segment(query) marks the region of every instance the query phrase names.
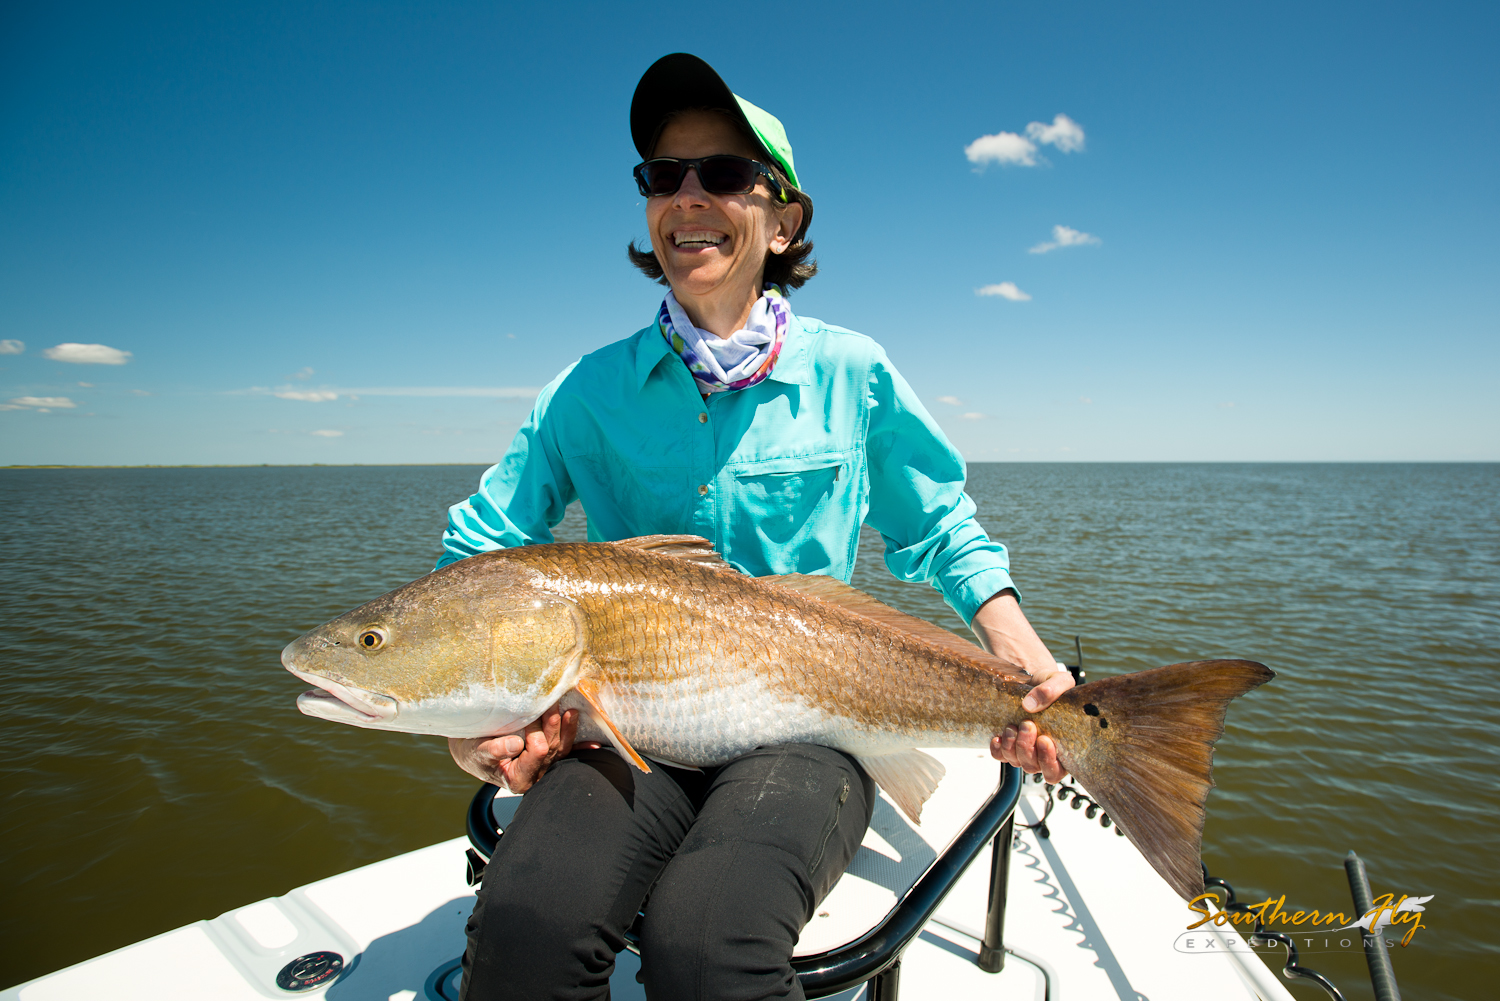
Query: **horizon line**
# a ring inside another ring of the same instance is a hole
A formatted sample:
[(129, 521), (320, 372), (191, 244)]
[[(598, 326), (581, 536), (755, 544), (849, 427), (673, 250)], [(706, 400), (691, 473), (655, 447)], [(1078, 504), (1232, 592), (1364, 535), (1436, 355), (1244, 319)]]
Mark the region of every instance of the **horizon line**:
[[(966, 461), (966, 466), (1010, 464), (1105, 465), (1440, 465), (1500, 465), (1500, 459), (1330, 459), (1186, 460), (1008, 459)], [(416, 468), (464, 466), (490, 466), (496, 463), (483, 461), (453, 461), (417, 463), (160, 463), (126, 464), (68, 464), (56, 463), (0, 465), (0, 470), (83, 469), (209, 469), (232, 468)]]

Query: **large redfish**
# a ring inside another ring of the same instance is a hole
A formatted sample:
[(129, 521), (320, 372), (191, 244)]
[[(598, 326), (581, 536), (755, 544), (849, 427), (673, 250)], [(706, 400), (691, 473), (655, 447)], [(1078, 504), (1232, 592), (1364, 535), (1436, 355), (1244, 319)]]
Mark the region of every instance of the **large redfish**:
[(484, 553), (446, 566), (326, 623), (286, 646), (281, 659), (289, 671), (318, 687), (297, 699), (303, 713), (364, 727), (465, 737), (515, 732), (556, 703), (577, 707), (636, 766), (649, 771), (645, 757), (688, 765), (715, 765), (761, 745), (804, 741), (848, 751), (913, 819), (942, 776), (942, 766), (916, 747), (983, 747), (1006, 726), (1030, 718), (1057, 742), (1060, 759), (1174, 889), (1188, 899), (1201, 892), (1200, 841), (1211, 774), (1212, 743), (1221, 735), (1227, 702), (1274, 677), (1266, 666), (1236, 659), (1178, 664), (1076, 686), (1039, 714), (1021, 709), (1028, 687), (1021, 672), (961, 638), (826, 576), (747, 577), (730, 568), (703, 538), (654, 535), (620, 542), (536, 545)]

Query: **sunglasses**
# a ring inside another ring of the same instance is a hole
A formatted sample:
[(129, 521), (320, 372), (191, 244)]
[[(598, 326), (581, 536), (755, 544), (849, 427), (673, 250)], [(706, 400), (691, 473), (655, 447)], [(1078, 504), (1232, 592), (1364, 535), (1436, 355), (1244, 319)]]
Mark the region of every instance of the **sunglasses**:
[(696, 159), (654, 158), (637, 165), (633, 172), (641, 194), (648, 197), (672, 195), (679, 190), (689, 170), (696, 169), (703, 189), (709, 193), (719, 195), (746, 194), (753, 190), (759, 177), (764, 176), (780, 202), (787, 202), (786, 192), (769, 168), (757, 161), (733, 155), (721, 154)]

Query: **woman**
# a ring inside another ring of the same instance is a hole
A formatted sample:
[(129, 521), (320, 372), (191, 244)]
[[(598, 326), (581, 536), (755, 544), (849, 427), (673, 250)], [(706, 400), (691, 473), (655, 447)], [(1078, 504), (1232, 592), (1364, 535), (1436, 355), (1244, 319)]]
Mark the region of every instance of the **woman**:
[[(655, 323), (576, 362), (548, 386), (502, 462), (484, 474), (479, 492), (451, 510), (442, 564), (495, 547), (547, 542), (570, 501), (581, 499), (595, 540), (674, 532), (706, 536), (726, 559), (749, 574), (825, 573), (849, 580), (862, 521), (883, 533), (893, 574), (937, 585), (989, 650), (1037, 679), (1027, 708), (1040, 709), (1072, 685), (1021, 614), (1003, 548), (986, 537), (963, 490), (963, 463), (878, 346), (861, 335), (792, 314), (785, 296), (817, 273), (805, 238), (813, 203), (800, 188), (789, 143), (779, 120), (734, 95), (706, 62), (680, 53), (654, 63), (638, 85), (630, 114), (652, 251), (630, 250), (636, 266), (670, 287)], [(626, 930), (649, 893), (641, 934), (644, 983), (651, 998), (803, 997), (789, 962), (799, 932), (856, 852), (870, 818), (876, 788), (849, 756), (827, 748), (800, 744), (763, 747), (714, 769), (685, 770), (665, 765), (644, 776), (597, 743), (574, 747), (577, 718), (549, 713), (520, 736), (449, 742), (455, 760), (470, 773), (526, 794), (487, 871), (468, 929), (464, 990), (466, 998), (602, 997)], [(992, 754), (1056, 781), (1063, 775), (1053, 746), (1028, 723), (994, 739)]]

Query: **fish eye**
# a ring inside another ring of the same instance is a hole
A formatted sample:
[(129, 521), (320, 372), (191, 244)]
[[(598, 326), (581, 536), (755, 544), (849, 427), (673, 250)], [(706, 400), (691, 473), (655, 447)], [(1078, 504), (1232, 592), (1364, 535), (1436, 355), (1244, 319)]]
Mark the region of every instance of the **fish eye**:
[(359, 635), (358, 640), (359, 645), (366, 650), (372, 651), (379, 649), (384, 643), (386, 638), (383, 630), (371, 628), (365, 631)]

